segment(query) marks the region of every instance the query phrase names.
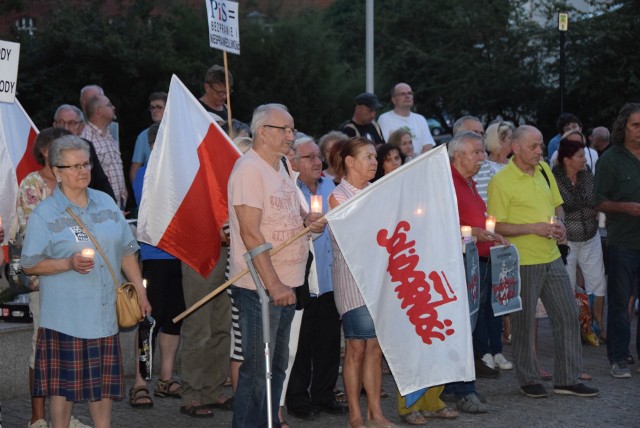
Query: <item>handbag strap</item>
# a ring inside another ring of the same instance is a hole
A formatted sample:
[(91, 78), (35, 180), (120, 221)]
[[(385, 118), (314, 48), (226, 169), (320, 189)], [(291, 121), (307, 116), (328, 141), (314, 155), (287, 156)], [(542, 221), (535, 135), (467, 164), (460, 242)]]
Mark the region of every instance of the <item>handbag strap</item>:
[(97, 249), (105, 262), (110, 271), (116, 287), (116, 289), (119, 285), (117, 278), (108, 260), (100, 246), (96, 240), (93, 236), (87, 229), (83, 223), (72, 211), (68, 206), (66, 210), (84, 231)]

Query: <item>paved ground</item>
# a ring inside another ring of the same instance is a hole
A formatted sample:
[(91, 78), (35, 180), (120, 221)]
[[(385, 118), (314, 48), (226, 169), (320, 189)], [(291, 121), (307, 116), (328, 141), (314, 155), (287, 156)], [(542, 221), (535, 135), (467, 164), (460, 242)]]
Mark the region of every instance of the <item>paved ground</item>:
[[(640, 427), (640, 374), (637, 370), (640, 364), (631, 365), (633, 377), (629, 379), (614, 379), (609, 375), (605, 346), (597, 348), (584, 345), (584, 370), (594, 377), (589, 384), (600, 389), (601, 395), (595, 398), (580, 398), (552, 395), (546, 399), (532, 399), (521, 395), (512, 371), (503, 372), (497, 380), (479, 379), (478, 390), (488, 398), (489, 413), (484, 415), (463, 415), (455, 421), (431, 421), (428, 426), (457, 427), (631, 427)], [(190, 428), (209, 427), (231, 427), (231, 412), (217, 412), (212, 419), (199, 420), (179, 414), (179, 400), (156, 398), (153, 409), (143, 410), (133, 410), (126, 401), (114, 403), (112, 427), (116, 428), (153, 427), (186, 427)], [(2, 401), (3, 428), (24, 428), (30, 415), (29, 399), (26, 395)], [(313, 421), (303, 421), (291, 416), (286, 417), (292, 427), (346, 427), (348, 416), (331, 416), (322, 414)], [(552, 370), (552, 346), (550, 322), (544, 319), (541, 323), (539, 344), (541, 362), (546, 369)], [(393, 422), (401, 423), (395, 412), (396, 402), (393, 394), (395, 388), (392, 376), (388, 375), (383, 379), (385, 390), (391, 393), (391, 398), (382, 399), (385, 413)], [(91, 423), (86, 404), (75, 404), (74, 414), (85, 423)], [(504, 353), (510, 359), (511, 347), (506, 344)], [(545, 386), (553, 388), (552, 381)], [(127, 379), (127, 384), (131, 385), (131, 379)]]

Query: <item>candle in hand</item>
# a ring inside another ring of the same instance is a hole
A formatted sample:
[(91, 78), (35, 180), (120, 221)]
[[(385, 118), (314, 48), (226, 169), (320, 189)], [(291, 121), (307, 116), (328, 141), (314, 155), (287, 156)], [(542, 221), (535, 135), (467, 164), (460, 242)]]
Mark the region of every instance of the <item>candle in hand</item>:
[(472, 230), (471, 226), (462, 226), (461, 229), (461, 233), (463, 238), (471, 237), (472, 235)]
[(0, 226), (2, 226), (2, 216), (0, 216)]
[(314, 213), (322, 213), (322, 196), (320, 195), (311, 195), (310, 199), (311, 205), (311, 212)]
[(495, 222), (496, 224), (495, 217), (493, 216), (487, 216), (486, 221), (486, 230), (491, 233), (495, 233)]
[(558, 223), (558, 219), (556, 215), (551, 215), (548, 217), (550, 225), (551, 224), (556, 224)]
[(95, 254), (95, 253), (94, 249), (90, 248), (86, 248), (82, 250), (82, 255), (83, 257), (93, 259)]

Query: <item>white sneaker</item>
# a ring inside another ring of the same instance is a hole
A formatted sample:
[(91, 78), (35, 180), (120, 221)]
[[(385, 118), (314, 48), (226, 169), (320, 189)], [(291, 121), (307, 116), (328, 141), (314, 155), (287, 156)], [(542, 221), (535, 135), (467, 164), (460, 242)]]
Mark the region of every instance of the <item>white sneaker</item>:
[(70, 421), (69, 428), (92, 428), (91, 426), (84, 424), (72, 415)]
[(48, 428), (49, 426), (45, 419), (40, 419), (32, 423), (28, 423), (27, 428)]
[(486, 354), (485, 353), (481, 359), (486, 365), (492, 369), (495, 369), (496, 367), (496, 363), (494, 360), (493, 356), (489, 353)]
[(513, 368), (513, 364), (505, 358), (503, 354), (502, 353), (498, 353), (493, 356), (496, 365), (502, 370), (510, 370)]

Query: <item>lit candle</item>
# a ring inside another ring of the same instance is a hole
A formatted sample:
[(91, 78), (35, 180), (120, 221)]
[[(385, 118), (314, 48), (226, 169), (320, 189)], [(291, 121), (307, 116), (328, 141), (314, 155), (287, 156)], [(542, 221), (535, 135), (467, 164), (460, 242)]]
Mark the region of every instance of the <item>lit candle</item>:
[(82, 250), (82, 255), (83, 257), (93, 259), (95, 255), (95, 253), (94, 249), (90, 248), (86, 248)]
[(320, 195), (311, 195), (310, 199), (311, 203), (311, 212), (316, 213), (322, 213), (322, 196)]
[(557, 216), (555, 215), (550, 215), (548, 218), (550, 224), (557, 224), (558, 220)]
[(605, 213), (601, 212), (599, 212), (598, 215), (598, 227), (601, 228), (605, 228), (606, 226), (606, 217)]
[(2, 226), (2, 216), (0, 216), (0, 226)]
[(459, 229), (461, 230), (462, 237), (466, 238), (470, 238), (472, 235), (472, 230), (471, 226), (463, 226)]
[(143, 286), (146, 290), (147, 286), (147, 280), (145, 279), (143, 279)]
[(487, 216), (486, 221), (486, 230), (491, 233), (495, 233), (495, 222), (496, 224), (495, 217), (493, 216)]

